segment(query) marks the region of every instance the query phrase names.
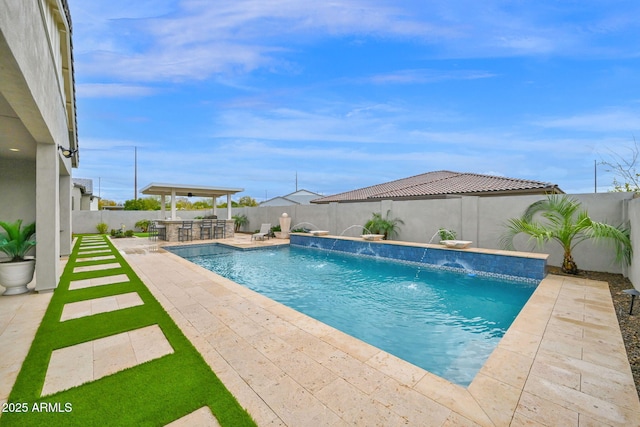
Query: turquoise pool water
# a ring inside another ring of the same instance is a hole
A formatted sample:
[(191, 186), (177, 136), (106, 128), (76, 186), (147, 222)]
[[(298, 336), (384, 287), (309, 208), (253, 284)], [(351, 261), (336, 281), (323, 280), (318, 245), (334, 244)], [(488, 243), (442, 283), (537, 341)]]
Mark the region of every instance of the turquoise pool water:
[(468, 386), (535, 289), (536, 284), (508, 281), (430, 269), (413, 264), (306, 248), (296, 247), (242, 251), (216, 245), (169, 249), (176, 254), (262, 294), (460, 385)]

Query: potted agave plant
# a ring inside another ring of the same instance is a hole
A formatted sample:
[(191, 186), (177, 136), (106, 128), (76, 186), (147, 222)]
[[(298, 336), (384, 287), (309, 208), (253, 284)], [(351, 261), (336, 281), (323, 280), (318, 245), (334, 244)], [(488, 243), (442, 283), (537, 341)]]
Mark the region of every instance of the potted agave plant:
[(0, 233), (0, 250), (8, 255), (9, 259), (0, 263), (0, 286), (7, 288), (3, 295), (15, 295), (28, 292), (27, 284), (29, 284), (33, 278), (35, 267), (35, 259), (25, 259), (27, 252), (37, 243), (33, 238), (35, 231), (35, 222), (22, 228), (22, 220), (18, 220), (12, 223), (0, 222), (0, 226), (4, 229), (5, 233)]

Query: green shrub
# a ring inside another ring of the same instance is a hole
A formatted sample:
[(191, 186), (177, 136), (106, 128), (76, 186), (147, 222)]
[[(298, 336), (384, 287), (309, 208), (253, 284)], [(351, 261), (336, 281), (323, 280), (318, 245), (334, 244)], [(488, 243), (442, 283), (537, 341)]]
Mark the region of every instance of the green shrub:
[(134, 231), (132, 230), (126, 230), (125, 234), (124, 232), (125, 237), (133, 237), (134, 235)]
[(454, 231), (443, 228), (440, 228), (438, 231), (440, 238), (440, 240), (456, 240), (456, 232)]
[(120, 229), (111, 229), (110, 233), (112, 237), (117, 238), (121, 238), (125, 236), (125, 233)]
[(99, 234), (106, 234), (108, 229), (108, 225), (106, 223), (102, 222), (99, 222), (96, 227)]

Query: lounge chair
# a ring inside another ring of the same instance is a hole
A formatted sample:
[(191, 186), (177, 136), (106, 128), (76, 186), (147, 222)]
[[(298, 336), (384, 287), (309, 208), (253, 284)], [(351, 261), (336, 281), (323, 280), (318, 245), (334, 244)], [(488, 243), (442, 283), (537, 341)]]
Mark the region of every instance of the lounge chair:
[(267, 223), (262, 223), (261, 227), (259, 232), (252, 235), (252, 240), (264, 240), (266, 236), (268, 238), (269, 238), (271, 231), (271, 224)]

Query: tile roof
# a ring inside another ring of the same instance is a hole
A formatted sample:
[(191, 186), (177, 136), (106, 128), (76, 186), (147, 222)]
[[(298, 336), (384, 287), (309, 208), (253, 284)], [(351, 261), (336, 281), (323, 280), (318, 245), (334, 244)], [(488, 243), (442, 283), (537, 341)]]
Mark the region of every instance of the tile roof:
[(77, 186), (82, 188), (85, 193), (90, 195), (93, 194), (93, 179), (73, 178), (72, 181), (74, 186)]
[(434, 171), (385, 183), (333, 195), (313, 200), (312, 203), (371, 201), (383, 199), (423, 199), (443, 197), (447, 195), (487, 195), (499, 193), (542, 193), (546, 192), (563, 193), (556, 184), (545, 182), (471, 173), (464, 173), (448, 171)]

